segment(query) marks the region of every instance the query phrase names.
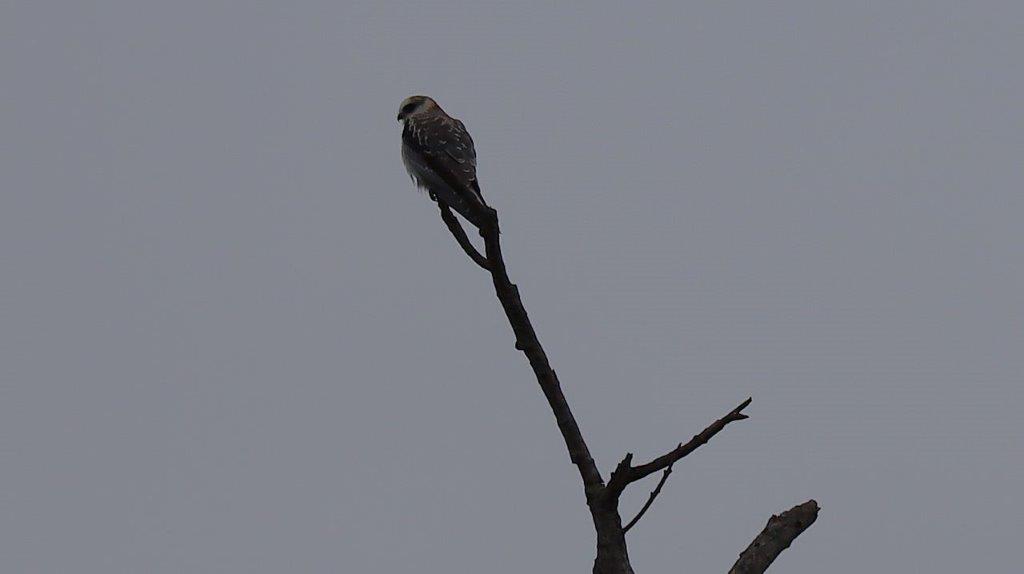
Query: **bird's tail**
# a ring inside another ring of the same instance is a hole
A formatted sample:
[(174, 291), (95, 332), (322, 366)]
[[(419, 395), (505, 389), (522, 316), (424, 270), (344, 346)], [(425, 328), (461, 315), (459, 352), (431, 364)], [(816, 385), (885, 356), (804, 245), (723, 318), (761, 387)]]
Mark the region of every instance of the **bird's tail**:
[(451, 207), (477, 228), (481, 230), (488, 228), (497, 228), (497, 212), (485, 202), (477, 182), (473, 180), (468, 189), (464, 188), (466, 192), (457, 195), (449, 202)]

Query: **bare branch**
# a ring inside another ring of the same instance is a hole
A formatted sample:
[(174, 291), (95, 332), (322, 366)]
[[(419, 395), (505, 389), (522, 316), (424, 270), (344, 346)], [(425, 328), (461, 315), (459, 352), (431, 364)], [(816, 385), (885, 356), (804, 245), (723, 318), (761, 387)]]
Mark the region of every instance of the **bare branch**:
[(623, 528), (623, 533), (627, 532), (635, 525), (651, 506), (655, 499), (660, 493), (663, 487), (672, 471), (672, 465), (670, 464), (664, 471), (663, 475), (645, 503), (634, 518), (627, 523)]
[[(668, 453), (636, 467), (632, 466), (633, 455), (629, 452), (615, 469), (606, 485), (594, 461), (561, 388), (557, 375), (552, 368), (524, 307), (517, 287), (508, 276), (501, 249), (498, 216), (494, 209), (482, 204), (471, 208), (468, 220), (477, 227), (484, 241), (485, 255), (481, 255), (468, 238), (461, 224), (447, 205), (438, 202), (442, 218), (460, 246), (477, 265), (489, 271), (495, 291), (515, 336), (515, 347), (525, 354), (553, 413), (571, 461), (578, 468), (597, 535), (597, 553), (593, 569), (594, 574), (632, 574), (624, 533), (637, 523), (650, 508), (666, 483), (675, 463), (707, 442), (730, 423), (748, 418), (742, 411), (752, 402), (750, 398), (685, 443), (681, 443)], [(771, 519), (765, 529), (741, 555), (730, 574), (760, 573), (817, 517), (817, 504), (812, 500)], [(618, 508), (620, 496), (625, 487), (660, 470), (664, 473), (636, 516), (623, 527)]]
[(789, 547), (793, 541), (817, 519), (819, 506), (813, 499), (788, 510), (779, 515), (772, 516), (763, 530), (740, 555), (728, 574), (759, 574), (764, 573), (782, 551)]
[(482, 214), (481, 219), (487, 223), (480, 228), (480, 234), (484, 238), (486, 257), (496, 294), (505, 312), (516, 338), (515, 347), (526, 355), (535, 374), (537, 380), (552, 410), (573, 464), (577, 466), (583, 482), (587, 500), (592, 501), (603, 492), (604, 483), (561, 388), (556, 374), (551, 367), (522, 302), (517, 286), (511, 282), (504, 263), (499, 237), (497, 212), (487, 207), (488, 213)]
[(485, 270), (489, 270), (489, 264), (486, 258), (473, 246), (459, 221), (451, 211), (448, 205), (438, 200), (437, 202), (442, 219), (458, 243), (469, 257), (479, 266)]
[(737, 407), (696, 435), (687, 443), (679, 445), (676, 449), (645, 464), (634, 467), (631, 464), (633, 454), (628, 454), (611, 475), (607, 487), (611, 495), (617, 497), (627, 485), (660, 470), (664, 469), (686, 456), (707, 442), (730, 423), (750, 418), (741, 412), (751, 403), (752, 398), (748, 398)]

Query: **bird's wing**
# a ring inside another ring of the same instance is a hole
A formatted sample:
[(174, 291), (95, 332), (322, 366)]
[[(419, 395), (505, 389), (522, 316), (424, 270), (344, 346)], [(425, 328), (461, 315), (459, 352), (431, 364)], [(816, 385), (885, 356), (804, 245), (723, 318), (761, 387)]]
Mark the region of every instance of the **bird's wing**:
[(479, 191), (476, 173), (476, 154), (473, 141), (462, 121), (439, 114), (435, 116), (408, 123), (402, 135), (407, 144), (420, 153), (431, 168), (441, 177), (450, 183), (457, 193), (467, 193), (475, 195), (474, 199), (486, 206)]

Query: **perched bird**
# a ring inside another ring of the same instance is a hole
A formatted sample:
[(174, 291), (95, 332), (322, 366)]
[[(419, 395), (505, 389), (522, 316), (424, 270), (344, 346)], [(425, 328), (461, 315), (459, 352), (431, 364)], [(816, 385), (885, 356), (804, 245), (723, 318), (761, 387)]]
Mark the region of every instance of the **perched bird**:
[(419, 188), (425, 189), (433, 200), (453, 208), (470, 222), (478, 227), (484, 227), (489, 210), (481, 194), (476, 174), (476, 155), (473, 141), (462, 122), (450, 116), (430, 97), (415, 94), (402, 101), (397, 117), (398, 121), (403, 123), (401, 156), (408, 173)]

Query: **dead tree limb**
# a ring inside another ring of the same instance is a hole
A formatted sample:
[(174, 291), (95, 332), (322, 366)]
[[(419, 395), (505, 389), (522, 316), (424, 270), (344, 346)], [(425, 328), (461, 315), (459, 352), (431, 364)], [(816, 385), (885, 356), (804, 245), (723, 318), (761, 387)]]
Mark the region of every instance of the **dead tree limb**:
[[(497, 212), (490, 207), (478, 206), (470, 219), (477, 224), (486, 249), (482, 256), (469, 240), (461, 224), (446, 206), (439, 204), (442, 218), (461, 247), (476, 264), (490, 273), (494, 288), (514, 334), (516, 348), (525, 354), (553, 414), (572, 463), (576, 466), (583, 483), (585, 498), (592, 517), (597, 536), (597, 553), (593, 568), (593, 574), (633, 574), (624, 535), (649, 509), (670, 475), (674, 464), (707, 442), (731, 423), (749, 418), (742, 412), (751, 402), (750, 398), (685, 443), (681, 443), (673, 450), (644, 464), (632, 466), (632, 453), (628, 454), (611, 474), (607, 486), (597, 467), (560, 385), (559, 381), (540, 342), (523, 304), (518, 288), (509, 278), (501, 248)], [(664, 471), (662, 478), (637, 515), (624, 528), (619, 511), (620, 495), (627, 486), (657, 471)], [(795, 532), (771, 559), (787, 546), (799, 532)], [(777, 535), (771, 535), (772, 544), (778, 544), (783, 539)], [(767, 538), (759, 544), (767, 545)], [(774, 525), (770, 522), (766, 532)], [(749, 548), (743, 555), (751, 553)]]
[(694, 451), (707, 442), (730, 423), (750, 418), (741, 412), (753, 401), (749, 398), (737, 407), (713, 423), (686, 443), (680, 445), (668, 453), (649, 462), (635, 467), (631, 466), (633, 454), (629, 452), (612, 473), (608, 485), (608, 489), (612, 495), (617, 496), (631, 483), (640, 480), (653, 473), (666, 468)]
[[(484, 239), (486, 258), (496, 294), (503, 308), (515, 336), (515, 348), (523, 352), (526, 356), (554, 415), (573, 464), (577, 466), (589, 498), (604, 488), (603, 480), (562, 391), (556, 373), (552, 368), (524, 307), (517, 287), (509, 278), (503, 257), (497, 225), (483, 227), (479, 232)], [(497, 222), (497, 216), (495, 212), (490, 219)]]
[(489, 270), (489, 264), (487, 260), (472, 244), (456, 216), (452, 213), (450, 209), (445, 203), (438, 201), (437, 204), (439, 208), (442, 219), (460, 246), (465, 252), (477, 265), (486, 270)]
[(673, 466), (671, 463), (664, 471), (662, 476), (654, 489), (649, 495), (648, 499), (635, 516), (623, 528), (623, 533), (627, 532), (638, 522), (651, 506), (656, 498), (660, 493), (672, 471)]
[[(609, 504), (603, 479), (593, 459), (561, 388), (560, 384), (528, 316), (517, 287), (509, 278), (503, 257), (497, 225), (483, 227), (480, 232), (485, 244), (485, 250), (495, 291), (508, 319), (515, 337), (515, 347), (525, 354), (554, 415), (572, 462), (577, 467), (584, 486), (584, 492), (597, 533), (597, 553), (593, 570), (594, 574), (632, 574), (617, 502)], [(497, 222), (496, 212), (490, 219)]]
[(778, 515), (772, 516), (763, 530), (740, 555), (728, 574), (761, 574), (766, 570), (782, 551), (789, 547), (795, 539), (817, 519), (819, 507), (813, 498)]

